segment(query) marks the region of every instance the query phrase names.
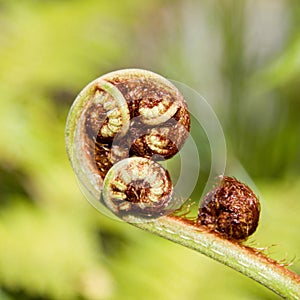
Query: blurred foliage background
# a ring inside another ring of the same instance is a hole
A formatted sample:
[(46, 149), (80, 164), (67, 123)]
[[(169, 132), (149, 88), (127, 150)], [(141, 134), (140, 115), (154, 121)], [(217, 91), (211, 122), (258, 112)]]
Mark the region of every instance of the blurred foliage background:
[(258, 232), (247, 243), (257, 247), (269, 247), (266, 251), (274, 258), (287, 262), (296, 258), (290, 269), (300, 273), (299, 253), (300, 243), (299, 227), (300, 199), (300, 79), (300, 6), (298, 0), (233, 1), (153, 0), (146, 1), (130, 0), (107, 1), (103, 0), (21, 1), (0, 0), (0, 294), (0, 300), (59, 299), (85, 299), (89, 300), (118, 299), (279, 299), (275, 295), (251, 280), (199, 254), (100, 214), (85, 200), (79, 189), (65, 152), (64, 139), (64, 127), (69, 107), (77, 94), (88, 82), (107, 72), (121, 68), (136, 67), (149, 69), (169, 78), (184, 82), (200, 92), (214, 108), (224, 128), (229, 153), (239, 159), (263, 195), (261, 220)]

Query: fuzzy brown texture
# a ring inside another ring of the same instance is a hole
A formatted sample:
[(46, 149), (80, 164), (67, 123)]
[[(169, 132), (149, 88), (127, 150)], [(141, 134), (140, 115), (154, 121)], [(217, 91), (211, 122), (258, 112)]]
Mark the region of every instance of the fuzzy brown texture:
[[(150, 77), (136, 75), (136, 78), (128, 77), (117, 77), (104, 79), (119, 89), (126, 101), (129, 111), (130, 119), (122, 122), (129, 122), (129, 128), (125, 135), (121, 136), (118, 132), (113, 136), (102, 136), (101, 129), (108, 124), (107, 110), (103, 109), (103, 104), (97, 102), (97, 98), (102, 97), (107, 101), (113, 101), (112, 96), (98, 87), (95, 90), (95, 94), (91, 100), (88, 108), (86, 109), (84, 117), (85, 141), (85, 150), (90, 160), (90, 165), (95, 167), (95, 169), (103, 179), (114, 163), (126, 157), (136, 156), (149, 158), (155, 160), (162, 160), (170, 158), (176, 154), (181, 148), (189, 134), (190, 128), (190, 116), (187, 109), (187, 105), (183, 97), (176, 89), (162, 83), (157, 78), (153, 79)], [(175, 103), (177, 109), (172, 113), (168, 114), (169, 118), (165, 121), (154, 125), (149, 125), (145, 120), (145, 116), (141, 115), (142, 108), (152, 109), (158, 106), (164, 100), (163, 110), (161, 112), (161, 105), (159, 111), (154, 114), (153, 119), (158, 118)]]
[[(112, 82), (122, 93), (128, 104), (131, 119), (129, 131), (127, 135), (127, 144), (130, 148), (130, 156), (150, 157), (161, 157), (161, 159), (167, 159), (172, 157), (180, 150), (186, 139), (190, 130), (190, 118), (185, 101), (181, 95), (160, 85), (156, 82), (144, 78), (139, 79), (119, 82)], [(139, 111), (143, 106), (151, 109), (159, 104), (164, 99), (169, 99), (171, 104), (176, 102), (179, 106), (169, 120), (157, 125), (149, 125), (144, 123)], [(151, 143), (151, 136), (156, 136), (157, 143)]]
[(96, 142), (95, 145), (95, 162), (98, 169), (99, 173), (102, 178), (104, 178), (109, 169), (111, 168), (113, 164), (111, 160), (111, 156), (110, 154), (111, 152), (110, 145), (104, 145), (106, 144)]
[(260, 208), (259, 200), (250, 188), (246, 185), (231, 177), (224, 176), (221, 181), (220, 185), (206, 195), (199, 209), (197, 223), (206, 226), (211, 230), (219, 232), (228, 239), (244, 240), (249, 236), (254, 233), (258, 225), (259, 220)]

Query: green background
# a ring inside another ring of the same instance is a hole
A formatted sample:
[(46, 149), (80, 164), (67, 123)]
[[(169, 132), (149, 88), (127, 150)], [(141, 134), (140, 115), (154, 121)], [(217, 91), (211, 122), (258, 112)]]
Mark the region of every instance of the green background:
[(272, 0), (252, 1), (134, 0), (40, 1), (36, 0), (16, 1), (0, 0), (0, 299), (85, 299), (89, 300), (108, 299), (279, 299), (276, 295), (249, 279), (197, 253), (102, 215), (91, 206), (81, 193), (66, 155), (64, 141), (64, 126), (71, 103), (82, 88), (89, 82), (103, 74), (118, 69), (136, 67), (148, 69), (175, 80), (183, 82), (194, 88), (208, 100), (218, 115), (226, 136), (229, 154), (239, 159), (262, 194), (262, 212), (259, 230), (246, 243), (255, 247), (266, 247), (265, 252), (285, 263), (294, 262), (290, 268), (299, 274), (300, 222), (300, 83), (300, 10), (299, 1)]

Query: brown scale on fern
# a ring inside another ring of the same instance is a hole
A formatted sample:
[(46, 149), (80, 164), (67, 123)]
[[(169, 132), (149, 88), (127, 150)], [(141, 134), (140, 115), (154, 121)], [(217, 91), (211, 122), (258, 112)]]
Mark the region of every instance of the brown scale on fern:
[(245, 184), (240, 182), (234, 178), (226, 176), (223, 176), (218, 187), (217, 187), (206, 195), (199, 209), (197, 223), (203, 225), (212, 230), (222, 234), (224, 236), (229, 239), (244, 240), (249, 236), (254, 233), (258, 225), (260, 210), (260, 204), (258, 199), (251, 189)]

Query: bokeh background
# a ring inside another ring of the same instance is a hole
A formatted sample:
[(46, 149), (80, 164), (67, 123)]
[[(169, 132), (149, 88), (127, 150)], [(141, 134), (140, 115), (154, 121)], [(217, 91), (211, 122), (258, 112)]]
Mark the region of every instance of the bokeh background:
[(81, 193), (67, 158), (64, 143), (64, 127), (69, 108), (74, 98), (88, 82), (109, 71), (131, 67), (145, 68), (189, 85), (205, 97), (213, 107), (223, 126), (230, 155), (238, 158), (262, 194), (262, 217), (258, 231), (247, 243), (256, 247), (267, 247), (266, 252), (285, 263), (294, 262), (290, 268), (300, 274), (300, 217), (300, 30), (300, 6), (298, 0), (249, 1), (137, 0), (76, 0), (46, 1), (30, 0), (18, 1), (0, 0), (0, 300), (81, 299), (85, 300), (136, 299), (280, 299), (276, 295), (244, 276), (197, 253), (102, 215), (91, 206)]

